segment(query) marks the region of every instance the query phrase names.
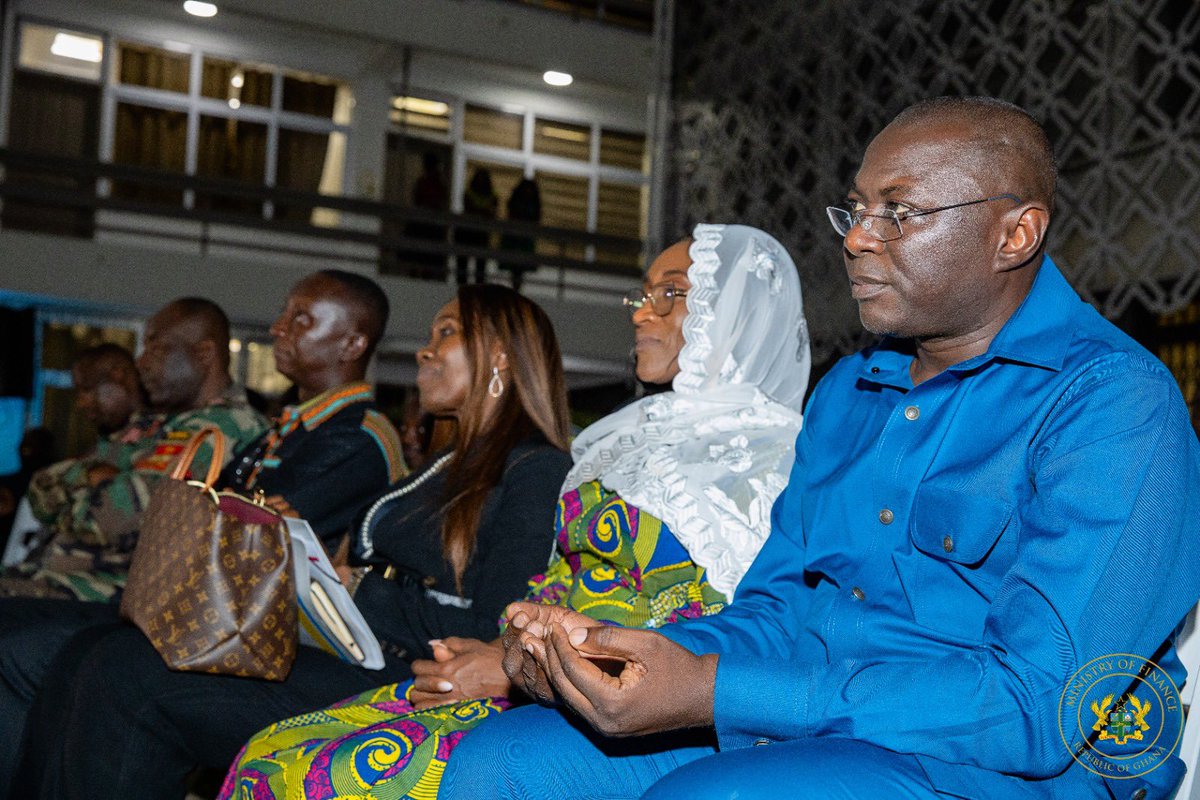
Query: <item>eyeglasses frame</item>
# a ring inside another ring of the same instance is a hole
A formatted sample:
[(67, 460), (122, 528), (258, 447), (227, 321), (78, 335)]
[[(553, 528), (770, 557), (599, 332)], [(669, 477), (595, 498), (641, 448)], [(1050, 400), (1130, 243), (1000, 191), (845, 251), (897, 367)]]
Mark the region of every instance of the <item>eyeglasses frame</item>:
[[(650, 308), (657, 316), (666, 317), (673, 311), (674, 303), (677, 298), (686, 298), (688, 290), (676, 287), (672, 282), (651, 285), (647, 290), (637, 289), (630, 289), (622, 298), (622, 303), (629, 311), (631, 316), (649, 304)], [(667, 288), (671, 289), (671, 295), (667, 299), (669, 303), (665, 312), (659, 312), (655, 305), (652, 293), (656, 288)], [(641, 294), (639, 298), (633, 299), (634, 292)]]
[[(826, 208), (827, 214), (837, 233), (845, 238), (853, 227), (862, 223), (862, 217), (870, 217), (893, 220), (899, 232), (897, 236), (884, 239), (872, 233), (872, 237), (882, 242), (896, 241), (904, 236), (904, 230), (901, 222), (911, 218), (1002, 199), (1010, 199), (1019, 204), (1023, 201), (1016, 195), (1009, 192), (975, 200), (957, 203), (930, 209), (912, 209), (899, 213), (890, 209), (883, 209), (883, 213), (853, 212), (841, 206), (830, 206)], [(844, 234), (838, 229), (835, 214), (848, 214), (851, 223)]]

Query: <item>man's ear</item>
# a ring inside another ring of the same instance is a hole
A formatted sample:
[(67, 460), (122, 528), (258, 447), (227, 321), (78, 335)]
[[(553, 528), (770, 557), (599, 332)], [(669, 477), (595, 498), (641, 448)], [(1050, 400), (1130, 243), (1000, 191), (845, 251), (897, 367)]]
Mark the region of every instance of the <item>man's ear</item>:
[(368, 349), (368, 337), (364, 334), (360, 332), (352, 332), (346, 336), (343, 342), (341, 350), (341, 360), (345, 363), (352, 363), (361, 360)]
[(1007, 272), (1018, 268), (1029, 262), (1042, 248), (1049, 221), (1048, 210), (1038, 205), (1027, 205), (1013, 211), (1004, 217), (1004, 225), (996, 265), (996, 272)]

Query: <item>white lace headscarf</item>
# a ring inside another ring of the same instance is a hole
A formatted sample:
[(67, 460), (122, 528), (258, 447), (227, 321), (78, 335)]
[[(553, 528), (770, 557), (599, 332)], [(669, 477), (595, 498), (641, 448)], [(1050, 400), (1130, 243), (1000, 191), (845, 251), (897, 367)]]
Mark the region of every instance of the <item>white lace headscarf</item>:
[(683, 335), (685, 342), (679, 357), (680, 370), (670, 391), (644, 398), (592, 424), (573, 441), (574, 465), (564, 483), (564, 492), (595, 479), (626, 502), (662, 520), (707, 574), (708, 582), (729, 599), (770, 532), (770, 507), (785, 485), (794, 459), (794, 444), (802, 423), (802, 406), (811, 364), (798, 271), (784, 248), (768, 234), (748, 226), (700, 224), (694, 229)]

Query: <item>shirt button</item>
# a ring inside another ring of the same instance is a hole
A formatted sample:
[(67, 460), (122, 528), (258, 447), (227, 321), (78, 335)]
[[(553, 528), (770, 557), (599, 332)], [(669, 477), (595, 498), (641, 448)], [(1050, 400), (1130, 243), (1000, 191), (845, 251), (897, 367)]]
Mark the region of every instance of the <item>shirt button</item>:
[(873, 374), (878, 374), (881, 370), (877, 367), (872, 367), (870, 371), (872, 375)]
[(890, 509), (884, 508), (879, 513), (878, 517), (880, 522), (885, 525), (888, 525), (892, 523), (894, 519), (894, 514)]
[(913, 421), (917, 420), (920, 415), (919, 407), (913, 405), (905, 408), (904, 415), (908, 420)]
[(851, 593), (854, 599), (860, 601), (865, 600), (866, 595), (862, 589), (858, 587), (854, 587)]
[(947, 535), (943, 539), (942, 545), (945, 552), (949, 553), (953, 552), (954, 548), (954, 542), (951, 536)]
[(1144, 788), (1138, 788), (1131, 796), (1131, 800), (1144, 800), (1147, 794), (1147, 790)]
[(770, 740), (763, 738), (758, 738), (753, 742), (753, 746), (765, 746), (770, 744)]

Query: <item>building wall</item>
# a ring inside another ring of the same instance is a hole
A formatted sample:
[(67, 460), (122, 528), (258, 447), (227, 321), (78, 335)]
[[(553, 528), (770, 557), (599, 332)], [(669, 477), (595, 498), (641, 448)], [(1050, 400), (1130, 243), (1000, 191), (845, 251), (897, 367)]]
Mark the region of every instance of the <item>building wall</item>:
[[(645, 79), (650, 59), (650, 37), (507, 4), (483, 1), (407, 0), (386, 3), (343, 1), (332, 16), (328, 3), (260, 3), (231, 0), (214, 19), (188, 17), (179, 3), (153, 0), (16, 0), (6, 5), (3, 75), (0, 79), (0, 145), (7, 130), (15, 28), (20, 20), (40, 21), (155, 45), (197, 48), (228, 57), (325, 75), (348, 83), (356, 100), (349, 128), (343, 194), (380, 200), (391, 98), (401, 90), (424, 91), (491, 106), (516, 103), (536, 114), (639, 132), (646, 131)], [(345, 263), (320, 257), (265, 255), (231, 245), (204, 249), (186, 235), (177, 242), (130, 232), (82, 240), (4, 230), (0, 232), (0, 295), (115, 313), (146, 313), (174, 295), (203, 293), (227, 307), (235, 323), (265, 330), (289, 286), (306, 271)], [(532, 291), (557, 322), (568, 362), (584, 372), (623, 373), (631, 341), (626, 316), (618, 304), (587, 303), (576, 294)], [(453, 286), (383, 275), (380, 279), (396, 304), (386, 347), (393, 352), (410, 350), (426, 338), (429, 318), (453, 294)], [(579, 71), (580, 80), (564, 91), (549, 89), (541, 80), (541, 70), (553, 67)], [(164, 230), (187, 225), (143, 219), (125, 223)], [(354, 252), (354, 268), (369, 271), (370, 252)], [(362, 223), (343, 218), (341, 224), (352, 228)], [(226, 239), (237, 239), (237, 230), (227, 230)]]

